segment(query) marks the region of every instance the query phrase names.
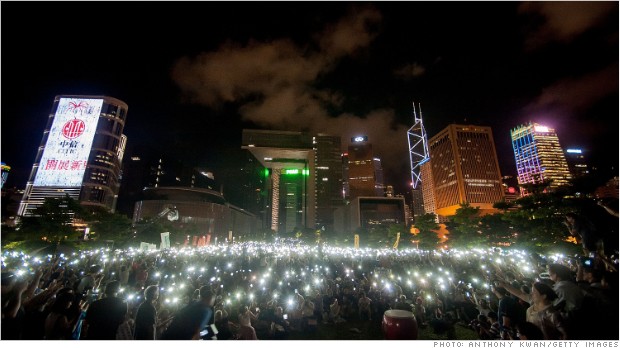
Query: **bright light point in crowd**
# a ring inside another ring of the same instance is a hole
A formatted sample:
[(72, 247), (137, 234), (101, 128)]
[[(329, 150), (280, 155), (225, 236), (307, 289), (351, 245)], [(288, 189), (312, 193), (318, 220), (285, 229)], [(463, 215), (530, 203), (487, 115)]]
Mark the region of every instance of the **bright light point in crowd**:
[(120, 293), (124, 292), (125, 289), (124, 288), (120, 288), (119, 291)]
[(236, 293), (236, 297), (238, 300), (241, 296), (241, 294), (240, 293)]
[(127, 298), (128, 300), (132, 300), (134, 297), (134, 295), (132, 294), (128, 295)]
[(170, 303), (170, 299), (166, 299), (165, 302), (166, 303)]
[(287, 302), (289, 306), (292, 305), (293, 305), (293, 300), (291, 299), (290, 298)]
[(183, 283), (179, 285), (179, 288), (182, 289), (185, 287), (185, 284)]
[(180, 299), (176, 297), (173, 299), (173, 303), (177, 303), (179, 300)]
[(252, 299), (254, 299), (254, 294), (249, 294), (249, 298)]
[(431, 300), (433, 298), (429, 295), (426, 296), (427, 300)]

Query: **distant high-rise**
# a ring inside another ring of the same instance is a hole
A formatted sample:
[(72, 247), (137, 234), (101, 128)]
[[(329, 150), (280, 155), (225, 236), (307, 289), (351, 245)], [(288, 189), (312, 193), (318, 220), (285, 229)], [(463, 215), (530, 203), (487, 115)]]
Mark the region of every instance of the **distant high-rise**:
[(48, 197), (62, 197), (68, 195), (87, 207), (99, 207), (111, 211), (115, 210), (120, 184), (121, 167), (127, 138), (123, 133), (128, 107), (126, 103), (117, 99), (105, 96), (60, 95), (55, 97), (43, 136), (18, 212), (18, 216), (29, 216)]
[(587, 162), (585, 154), (585, 150), (577, 148), (570, 148), (565, 150), (565, 155), (570, 172), (573, 178), (582, 177), (590, 174), (590, 168)]
[(550, 189), (569, 184), (571, 176), (567, 162), (554, 129), (535, 123), (531, 123), (518, 126), (510, 131), (516, 164), (519, 184), (540, 183), (546, 180), (551, 180)]
[[(348, 174), (348, 193), (347, 198), (351, 200), (357, 197), (370, 197), (383, 196), (383, 190), (382, 169), (380, 160), (374, 156), (372, 146), (368, 141), (367, 136), (359, 136), (351, 139), (352, 143), (348, 147), (348, 152), (346, 158), (346, 166)], [(377, 193), (381, 190), (381, 194)]]
[(343, 180), (343, 169), (341, 155), (341, 138), (338, 136), (334, 136), (323, 134), (319, 134), (313, 138), (313, 143), (315, 154), (315, 173), (314, 177), (316, 190), (316, 227), (319, 228), (333, 229), (334, 217), (334, 211), (343, 204), (342, 192)]
[(157, 152), (150, 148), (128, 146), (123, 163), (121, 191), (118, 202), (117, 211), (129, 216), (133, 215), (135, 202), (141, 201), (144, 188), (172, 187), (201, 188), (218, 191), (222, 188), (216, 181), (213, 173), (203, 168), (196, 168), (187, 165), (172, 155)]
[(258, 130), (244, 129), (242, 135), (242, 148), (248, 150), (261, 164), (265, 169), (265, 189), (268, 195), (264, 226), (280, 233), (292, 232), (296, 228), (315, 228), (316, 188), (314, 177), (315, 173), (315, 160), (313, 138), (308, 134), (300, 132)]
[(493, 204), (503, 200), (503, 193), (501, 177), (491, 127), (451, 124), (429, 140), (430, 158), (431, 169), (434, 187), (436, 214), (442, 217), (454, 215), (461, 203), (468, 203), (472, 206), (480, 208), (482, 213), (494, 212)]
[(0, 188), (2, 188), (8, 177), (11, 167), (2, 162), (1, 165), (1, 179)]

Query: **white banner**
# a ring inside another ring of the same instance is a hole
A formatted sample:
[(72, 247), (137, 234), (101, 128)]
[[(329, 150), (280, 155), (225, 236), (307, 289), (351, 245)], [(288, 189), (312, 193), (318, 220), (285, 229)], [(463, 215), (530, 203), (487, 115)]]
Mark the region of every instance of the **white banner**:
[(161, 233), (161, 244), (160, 248), (161, 250), (170, 248), (170, 233), (168, 232), (163, 232), (165, 233)]

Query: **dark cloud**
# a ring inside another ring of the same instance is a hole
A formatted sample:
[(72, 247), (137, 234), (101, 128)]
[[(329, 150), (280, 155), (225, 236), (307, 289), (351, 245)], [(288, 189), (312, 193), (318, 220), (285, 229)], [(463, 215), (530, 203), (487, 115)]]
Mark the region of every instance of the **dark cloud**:
[(618, 93), (618, 62), (599, 71), (575, 78), (569, 78), (563, 79), (549, 86), (545, 87), (535, 101), (526, 106), (524, 112), (528, 114), (533, 114), (543, 111), (549, 114), (554, 114), (557, 118), (569, 117), (578, 112), (582, 112), (609, 95)]
[(393, 72), (396, 77), (406, 80), (409, 80), (421, 76), (426, 72), (426, 68), (416, 62), (409, 64), (396, 69)]
[(523, 2), (519, 7), (519, 12), (530, 16), (534, 19), (539, 19), (539, 22), (534, 22), (535, 29), (529, 33), (525, 43), (528, 49), (534, 49), (552, 41), (567, 42), (572, 40), (579, 35), (599, 24), (601, 18), (612, 13), (618, 14), (618, 6), (617, 2), (583, 1), (563, 1), (559, 2), (535, 1), (533, 2)]
[(353, 135), (366, 134), (386, 167), (400, 165), (407, 156), (407, 127), (397, 124), (393, 109), (377, 109), (362, 115), (356, 115), (343, 110), (336, 114), (328, 112), (328, 108), (341, 106), (344, 98), (339, 91), (320, 89), (314, 86), (321, 76), (330, 72), (340, 59), (351, 56), (368, 47), (377, 33), (376, 25), (381, 21), (381, 14), (369, 6), (352, 10), (350, 14), (336, 23), (328, 26), (314, 37), (319, 48), (313, 51), (307, 47), (301, 47), (286, 39), (263, 42), (253, 41), (246, 45), (227, 43), (214, 52), (203, 53), (194, 58), (184, 57), (177, 62), (173, 70), (173, 78), (190, 101), (211, 106), (224, 102), (240, 102), (239, 112), (244, 119), (269, 129), (303, 130), (331, 134), (342, 135), (344, 149)]

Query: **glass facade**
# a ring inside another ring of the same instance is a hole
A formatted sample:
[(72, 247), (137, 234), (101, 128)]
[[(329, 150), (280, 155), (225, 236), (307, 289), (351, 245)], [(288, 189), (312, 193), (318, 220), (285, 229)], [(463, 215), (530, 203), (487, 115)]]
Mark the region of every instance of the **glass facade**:
[(560, 186), (569, 184), (571, 177), (568, 165), (563, 151), (560, 145), (558, 137), (554, 129), (535, 123), (519, 126), (511, 130), (511, 136), (517, 171), (518, 184), (536, 183), (540, 183), (546, 180), (553, 180), (549, 188), (556, 188)]

